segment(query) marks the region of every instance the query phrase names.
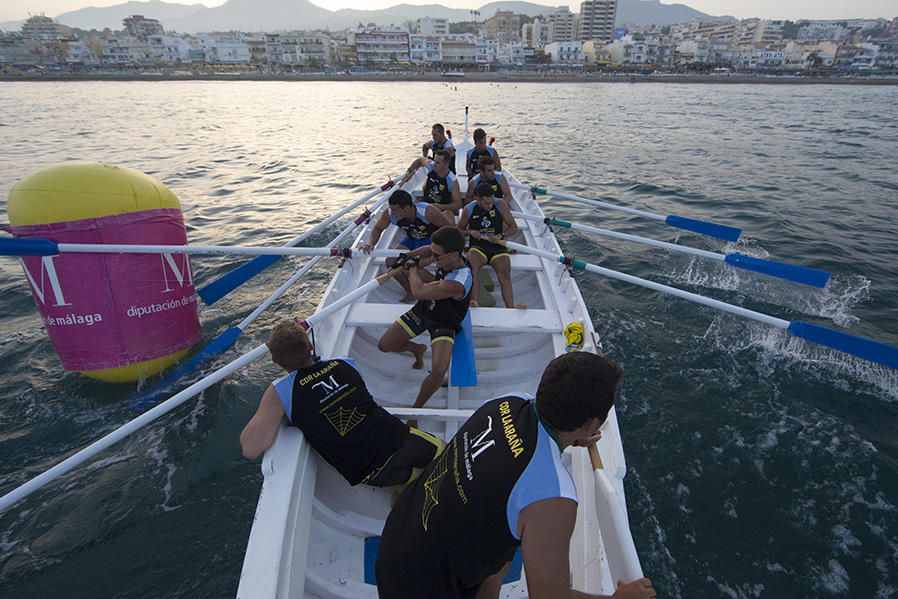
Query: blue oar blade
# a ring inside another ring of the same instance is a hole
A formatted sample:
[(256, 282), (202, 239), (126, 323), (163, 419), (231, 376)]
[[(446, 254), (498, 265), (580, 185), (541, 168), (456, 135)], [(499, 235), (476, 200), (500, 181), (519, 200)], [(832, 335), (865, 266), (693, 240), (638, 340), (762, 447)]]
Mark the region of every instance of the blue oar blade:
[(7, 256), (47, 256), (59, 254), (57, 243), (47, 239), (37, 238), (0, 238), (0, 255)]
[(243, 331), (238, 327), (234, 326), (226, 330), (214, 339), (200, 351), (171, 371), (157, 384), (151, 388), (140, 393), (132, 401), (132, 408), (143, 410), (165, 398), (169, 395), (171, 390), (180, 380), (198, 370), (206, 363), (226, 351), (236, 340)]
[(701, 234), (733, 242), (737, 241), (741, 234), (741, 229), (734, 227), (673, 215), (668, 215), (665, 220), (668, 225)]
[(898, 347), (871, 340), (803, 321), (792, 321), (787, 329), (795, 336), (822, 345), (898, 370)]
[(740, 254), (734, 253), (726, 255), (724, 262), (733, 266), (779, 278), (824, 289), (830, 277), (830, 272), (797, 265), (781, 263), (762, 259)]
[(262, 255), (254, 258), (199, 290), (198, 294), (206, 305), (211, 305), (270, 266), (281, 258), (281, 256), (271, 255)]
[(456, 335), (453, 348), (450, 371), (450, 385), (460, 387), (477, 386), (477, 377), (470, 310), (462, 322), (462, 330)]

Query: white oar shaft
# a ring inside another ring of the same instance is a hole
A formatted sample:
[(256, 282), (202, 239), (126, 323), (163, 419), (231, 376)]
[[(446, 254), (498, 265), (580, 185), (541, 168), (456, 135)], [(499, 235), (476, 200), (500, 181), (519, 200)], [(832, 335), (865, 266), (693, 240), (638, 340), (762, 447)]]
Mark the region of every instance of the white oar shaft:
[[(661, 248), (682, 253), (690, 254), (723, 262), (727, 257), (722, 254), (648, 238), (622, 233), (600, 228), (564, 221), (559, 221), (565, 224), (559, 225), (564, 227), (605, 236), (611, 238), (619, 239)], [(544, 222), (543, 218), (538, 216), (517, 212), (512, 212), (513, 216), (527, 220)]]
[(153, 408), (110, 433), (0, 498), (0, 513), (33, 492), (89, 460), (104, 450), (177, 407), (189, 399), (243, 367), (249, 364), (267, 353), (267, 346), (263, 344), (241, 356)]
[[(790, 322), (785, 320), (686, 291), (587, 263), (579, 263), (574, 266), (588, 271), (671, 295), (770, 325), (784, 330), (789, 328)], [(550, 259), (555, 261), (559, 261), (560, 256), (551, 252), (512, 242), (505, 242), (506, 247)]]
[[(284, 283), (242, 321), (236, 326), (242, 330), (252, 322), (265, 310), (279, 298), (294, 284), (316, 266), (319, 261), (324, 258), (321, 256), (316, 256), (310, 260)], [(337, 246), (365, 223), (354, 223), (349, 225), (325, 247), (330, 248)], [(373, 218), (387, 200), (387, 197), (382, 197), (369, 209)], [(377, 252), (381, 252), (385, 250), (377, 250)]]
[[(322, 256), (341, 255), (332, 251), (332, 247), (300, 247), (228, 246), (191, 246), (167, 245), (113, 244), (81, 244), (59, 243), (58, 248), (61, 253), (146, 254), (209, 254), (254, 255), (302, 256)], [(399, 251), (383, 250), (377, 250), (375, 255), (384, 256), (396, 256)]]
[[(664, 216), (644, 211), (595, 200), (589, 199), (571, 194), (549, 190), (545, 190), (545, 195), (556, 197), (617, 211), (633, 214), (642, 217), (664, 222), (666, 221), (666, 217)], [(509, 185), (513, 188), (520, 189), (531, 190), (530, 186), (515, 183)]]

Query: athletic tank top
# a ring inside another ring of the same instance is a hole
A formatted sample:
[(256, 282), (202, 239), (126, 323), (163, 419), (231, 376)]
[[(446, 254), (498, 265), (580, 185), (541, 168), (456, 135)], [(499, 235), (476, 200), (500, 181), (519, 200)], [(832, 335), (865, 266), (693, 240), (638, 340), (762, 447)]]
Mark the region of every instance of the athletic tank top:
[(471, 166), (474, 173), (479, 172), (480, 168), (478, 162), (480, 157), (484, 157), (488, 156), (493, 157), (495, 156), (495, 150), (488, 145), (485, 150), (481, 151), (475, 147), (467, 151), (467, 157), (471, 159)]
[[(430, 158), (435, 158), (435, 151), (442, 150), (454, 149), (454, 145), (448, 136), (443, 143), (439, 144), (432, 138), (429, 142), (431, 153)], [(450, 156), (450, 171), (454, 174), (456, 173), (455, 158), (454, 156)]]
[(448, 172), (446, 177), (440, 177), (436, 172), (431, 163), (424, 186), (423, 195), (423, 201), (436, 204), (449, 204), (452, 200), (452, 187), (457, 178), (452, 171)]
[(409, 433), (408, 426), (379, 406), (368, 391), (360, 374), (349, 359), (336, 358), (315, 363), (311, 366), (294, 371), (273, 383), (291, 425), (298, 427), (312, 447), (352, 485), (358, 484), (375, 469), (383, 465), (405, 441)]
[[(494, 197), (499, 198), (504, 198), (504, 193), (501, 186), (501, 182), (503, 177), (500, 173), (495, 173), (493, 179), (483, 181), (492, 187)], [(469, 185), (473, 187), (476, 193), (476, 188), (483, 179), (482, 174), (477, 174), (472, 180)]]
[(578, 501), (573, 478), (561, 462), (561, 450), (540, 421), (531, 397), (525, 394), (515, 394), (488, 401), (468, 419), (442, 453), (397, 501), (385, 525), (381, 548), (391, 560), (437, 560), (447, 579), (433, 586), (452, 589), (458, 596), (494, 573), (513, 556), (520, 543), (517, 527), (520, 512), (531, 504), (545, 499), (561, 497)]
[(464, 285), (465, 295), (461, 298), (449, 298), (437, 300), (418, 300), (424, 305), (423, 315), (448, 327), (453, 327), (457, 332), (461, 327), (461, 323), (464, 319), (469, 307), (473, 278), (472, 271), (466, 263), (463, 267), (447, 272), (437, 268), (436, 276), (437, 280), (454, 280)]
[(411, 222), (401, 223), (390, 213), (390, 222), (400, 227), (410, 239), (417, 240), (426, 239), (430, 237), (439, 227), (430, 222), (426, 215), (426, 211), (428, 204), (425, 202), (415, 202), (416, 213), (414, 218)]
[[(504, 221), (500, 210), (504, 200), (496, 199), (493, 202), (493, 207), (489, 210), (483, 210), (476, 201), (470, 203), (465, 206), (465, 210), (468, 215), (469, 229), (478, 231), (485, 236), (499, 236), (503, 233)], [(471, 237), (471, 244), (474, 245), (479, 241)]]

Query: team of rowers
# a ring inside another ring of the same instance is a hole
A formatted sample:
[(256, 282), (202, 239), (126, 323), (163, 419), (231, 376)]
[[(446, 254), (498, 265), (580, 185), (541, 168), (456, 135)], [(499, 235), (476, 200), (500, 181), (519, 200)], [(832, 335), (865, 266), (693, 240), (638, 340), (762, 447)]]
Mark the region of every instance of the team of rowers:
[[(309, 444), (352, 485), (405, 486), (385, 523), (376, 564), (377, 593), (383, 598), (450, 597), (497, 598), (516, 551), (521, 550), (530, 598), (597, 597), (570, 588), (569, 544), (576, 520), (577, 490), (560, 457), (567, 446), (589, 446), (601, 437), (600, 428), (612, 407), (622, 372), (615, 364), (595, 353), (574, 351), (555, 358), (544, 370), (535, 398), (520, 392), (489, 400), (476, 410), (448, 443), (417, 428), (417, 421), (402, 422), (375, 402), (352, 358), (319, 359), (304, 328), (292, 320), (276, 324), (267, 343), (272, 360), (288, 373), (269, 386), (239, 439), (245, 456), (255, 460), (273, 445), (283, 419), (300, 428)], [(370, 252), (390, 224), (403, 228), (402, 254), (388, 265), (405, 267), (397, 279), (415, 305), (394, 322), (378, 341), (382, 352), (410, 352), (414, 357), (413, 368), (422, 369), (426, 346), (412, 340), (427, 331), (431, 342), (431, 369), (421, 385), (413, 407), (422, 407), (443, 383), (450, 362), (454, 340), (471, 305), (477, 305), (477, 272), (487, 263), (496, 271), (506, 307), (527, 308), (513, 302), (508, 251), (497, 241), (518, 231), (508, 205), (511, 195), (507, 181), (497, 171), (499, 157), (480, 128), (474, 132), (475, 147), (468, 153), (468, 203), (463, 203), (454, 171), (455, 150), (442, 125), (433, 125), (433, 138), (422, 146), (422, 157), (413, 162), (400, 187), (422, 166), (428, 169), (420, 202), (400, 188), (389, 197), (389, 210), (375, 223), (364, 249)], [(650, 598), (656, 596), (650, 580), (619, 581), (615, 598)], [(440, 484), (447, 475), (454, 483)], [(434, 274), (424, 267), (435, 264)]]

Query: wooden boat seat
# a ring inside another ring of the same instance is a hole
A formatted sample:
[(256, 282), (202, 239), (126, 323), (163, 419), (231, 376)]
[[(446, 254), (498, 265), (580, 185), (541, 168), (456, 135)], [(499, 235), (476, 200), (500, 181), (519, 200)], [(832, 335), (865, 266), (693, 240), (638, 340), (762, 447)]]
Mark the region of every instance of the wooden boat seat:
[[(478, 308), (471, 308), (472, 322), (474, 333), (490, 333), (507, 332), (553, 334), (562, 332), (563, 326), (556, 312), (547, 310), (534, 309), (522, 310), (502, 308)], [(389, 326), (402, 314), (410, 308), (409, 304), (360, 303), (352, 305), (347, 316), (346, 326), (361, 327)]]

